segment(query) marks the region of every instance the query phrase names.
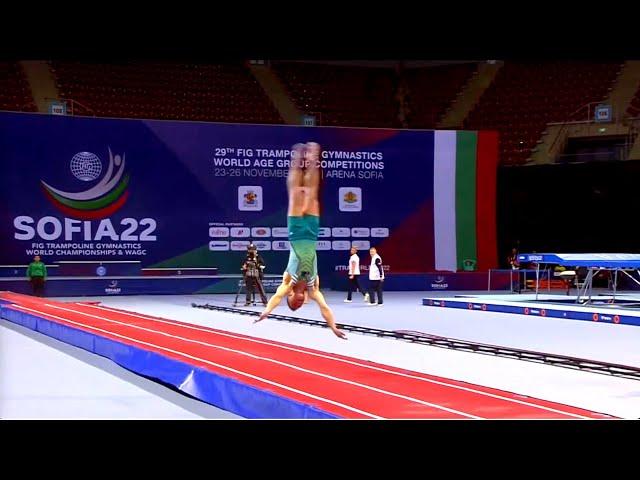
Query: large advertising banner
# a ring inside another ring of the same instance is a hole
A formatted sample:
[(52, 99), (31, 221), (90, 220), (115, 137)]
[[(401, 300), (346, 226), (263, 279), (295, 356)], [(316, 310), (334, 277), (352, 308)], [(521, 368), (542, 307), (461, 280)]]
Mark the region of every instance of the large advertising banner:
[[(359, 247), (362, 265), (368, 264), (368, 248), (376, 245), (388, 272), (422, 272), (460, 269), (464, 260), (474, 260), (481, 269), (495, 266), (495, 168), (497, 157), (497, 136), (492, 132), (414, 131), (408, 130), (278, 126), (90, 118), (0, 112), (0, 265), (24, 263), (37, 253), (48, 263), (60, 261), (139, 261), (142, 267), (216, 267), (219, 274), (238, 273), (247, 246), (252, 240), (267, 263), (268, 273), (282, 273), (288, 259), (286, 180), (293, 144), (312, 140), (322, 145), (321, 226), (318, 248), (320, 275), (346, 268), (351, 245)], [(479, 171), (493, 178), (481, 181)]]

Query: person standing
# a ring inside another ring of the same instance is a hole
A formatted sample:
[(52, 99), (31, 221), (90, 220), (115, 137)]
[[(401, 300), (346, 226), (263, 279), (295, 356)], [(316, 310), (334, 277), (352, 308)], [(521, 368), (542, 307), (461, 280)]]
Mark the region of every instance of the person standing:
[(256, 246), (254, 244), (253, 249), (256, 254), (256, 258), (257, 264), (259, 268), (259, 278), (262, 283), (264, 280), (264, 270), (266, 267), (266, 265), (263, 258), (262, 257), (259, 253)]
[(363, 295), (364, 302), (369, 302), (369, 293), (364, 291), (359, 281), (360, 275), (360, 261), (357, 252), (357, 248), (352, 246), (350, 250), (351, 255), (349, 260), (348, 271), (349, 284), (347, 298), (343, 301), (347, 303), (352, 303), (352, 293), (355, 291), (360, 291)]
[(41, 260), (40, 256), (36, 255), (33, 262), (30, 263), (26, 273), (32, 286), (33, 294), (36, 296), (42, 297), (43, 295), (45, 282), (47, 277), (47, 271), (46, 266)]
[[(369, 297), (370, 301), (369, 305), (372, 306), (376, 305), (380, 306), (383, 305), (383, 290), (382, 286), (385, 277), (381, 257), (377, 253), (376, 247), (372, 247), (369, 251), (371, 257), (371, 261), (369, 269), (370, 291)], [(376, 293), (377, 295), (377, 303), (376, 300)]]
[(246, 293), (245, 307), (255, 303), (255, 294), (257, 290), (260, 295), (263, 304), (266, 305), (267, 301), (261, 278), (261, 271), (264, 267), (261, 263), (262, 261), (257, 252), (256, 246), (252, 242), (248, 247), (246, 257), (241, 268), (242, 268)]
[(507, 261), (509, 265), (512, 270), (512, 280), (515, 274), (515, 283), (512, 284), (512, 292), (521, 293), (520, 278), (520, 263), (518, 257), (518, 252), (516, 248), (512, 248), (511, 254), (507, 257)]
[[(256, 287), (261, 296), (264, 291), (263, 287), (265, 263), (258, 251), (257, 247), (252, 240), (247, 248), (247, 259), (252, 258), (254, 259), (258, 270), (258, 276), (249, 281), (251, 284), (251, 300), (246, 300), (247, 304), (249, 303), (255, 304), (255, 297)], [(247, 276), (247, 269), (245, 268), (246, 262), (243, 266), (243, 270), (246, 279)], [(249, 283), (245, 282), (245, 286), (249, 289)], [(263, 303), (267, 304), (264, 300)]]

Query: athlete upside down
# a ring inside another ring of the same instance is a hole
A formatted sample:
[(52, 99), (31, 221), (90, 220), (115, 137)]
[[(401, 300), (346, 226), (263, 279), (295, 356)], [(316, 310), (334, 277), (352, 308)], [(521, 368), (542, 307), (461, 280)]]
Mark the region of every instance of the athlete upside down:
[(346, 338), (345, 334), (336, 327), (333, 313), (319, 289), (319, 282), (317, 272), (317, 258), (316, 247), (319, 230), (319, 220), (320, 210), (319, 206), (320, 158), (320, 145), (314, 142), (305, 144), (296, 144), (293, 148), (291, 163), (287, 179), (287, 184), (289, 201), (287, 218), (288, 232), (291, 247), (288, 265), (283, 275), (283, 281), (256, 322), (263, 320), (278, 306), (285, 296), (289, 308), (295, 311), (303, 305), (307, 295), (318, 304), (321, 314), (335, 335), (341, 338)]

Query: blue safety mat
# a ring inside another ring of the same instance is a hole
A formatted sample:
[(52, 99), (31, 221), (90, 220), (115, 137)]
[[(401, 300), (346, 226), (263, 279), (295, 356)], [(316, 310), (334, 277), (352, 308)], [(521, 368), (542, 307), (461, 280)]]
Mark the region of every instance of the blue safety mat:
[(158, 353), (101, 336), (16, 309), (7, 303), (0, 305), (0, 316), (9, 321), (109, 359), (129, 370), (144, 376), (158, 379), (198, 399), (246, 418), (263, 419), (267, 418), (286, 419), (328, 419), (337, 417), (312, 406), (243, 383), (237, 380), (223, 376), (188, 363), (164, 356)]

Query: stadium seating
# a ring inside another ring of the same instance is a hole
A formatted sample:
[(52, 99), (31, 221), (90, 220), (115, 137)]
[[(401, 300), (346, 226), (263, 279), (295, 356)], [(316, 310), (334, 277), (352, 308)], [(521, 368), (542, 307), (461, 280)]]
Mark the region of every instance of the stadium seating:
[(409, 92), (409, 103), (410, 111), (409, 120), (411, 128), (436, 128), (438, 122), (463, 88), (477, 68), (475, 62), (466, 64), (451, 65), (423, 68), (406, 69), (406, 75)]
[(586, 104), (603, 100), (620, 71), (623, 63), (567, 62), (540, 62), (522, 63), (506, 62), (464, 123), (466, 129), (494, 129), (500, 131), (500, 160), (503, 165), (517, 165), (524, 164), (530, 156), (547, 123), (574, 120), (585, 120), (587, 116), (587, 109), (577, 111)]
[(284, 85), (298, 109), (306, 113), (320, 114), (320, 124), (326, 126), (365, 127), (389, 128), (395, 126), (397, 109), (394, 97), (395, 89), (394, 85), (395, 73), (392, 68), (379, 68), (295, 62), (274, 62), (272, 66)]
[[(284, 123), (268, 97), (246, 66), (241, 64), (104, 63), (54, 62), (52, 66), (61, 96), (84, 104), (99, 116), (217, 121), (247, 123)], [(500, 160), (505, 165), (521, 165), (529, 158), (547, 123), (586, 119), (587, 110), (579, 107), (605, 98), (622, 66), (622, 62), (513, 62), (507, 61), (464, 122), (463, 129), (496, 129), (500, 134)], [(279, 61), (271, 64), (295, 104), (302, 112), (318, 114), (319, 125), (329, 126), (393, 128), (399, 126), (397, 90), (400, 78), (394, 68), (370, 67)], [(476, 70), (476, 63), (404, 69), (401, 77), (407, 88), (408, 124), (409, 128), (434, 128)], [(4, 75), (4, 82), (12, 82), (1, 100), (12, 109), (26, 109), (26, 99), (19, 95), (24, 91), (24, 79), (14, 73)], [(627, 112), (634, 117), (640, 115), (640, 89)]]
[(107, 63), (52, 62), (51, 67), (56, 78), (61, 97), (72, 99), (90, 108), (98, 116), (166, 119), (275, 124), (282, 123), (280, 115), (246, 66), (239, 64), (214, 65), (210, 64), (138, 63)]
[(640, 117), (640, 84), (639, 84), (635, 94), (628, 108), (626, 113), (632, 118), (636, 118)]
[(35, 103), (34, 103), (30, 88), (23, 71), (18, 63), (14, 62), (12, 63), (0, 63), (0, 110), (21, 111), (32, 112), (37, 110)]

